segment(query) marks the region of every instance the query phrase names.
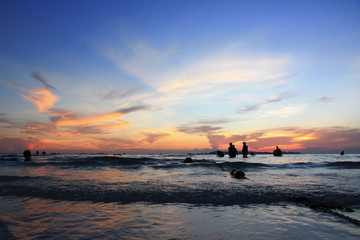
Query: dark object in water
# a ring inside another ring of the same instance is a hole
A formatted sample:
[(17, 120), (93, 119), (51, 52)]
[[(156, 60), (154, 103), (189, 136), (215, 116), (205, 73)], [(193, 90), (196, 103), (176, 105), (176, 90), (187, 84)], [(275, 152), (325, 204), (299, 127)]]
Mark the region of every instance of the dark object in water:
[(282, 152), (280, 148), (279, 149), (277, 145), (276, 148), (273, 152), (273, 156), (282, 156)]
[(189, 157), (187, 157), (184, 161), (184, 163), (191, 163), (194, 161)]
[(224, 157), (224, 152), (218, 150), (217, 153), (217, 157)]
[(344, 155), (344, 150), (342, 150), (340, 154), (340, 155)]
[(23, 153), (25, 160), (26, 161), (31, 161), (32, 159), (31, 158), (31, 154), (30, 150), (25, 150)]
[(245, 178), (245, 173), (241, 170), (234, 169), (230, 171), (230, 173), (234, 178), (243, 179)]

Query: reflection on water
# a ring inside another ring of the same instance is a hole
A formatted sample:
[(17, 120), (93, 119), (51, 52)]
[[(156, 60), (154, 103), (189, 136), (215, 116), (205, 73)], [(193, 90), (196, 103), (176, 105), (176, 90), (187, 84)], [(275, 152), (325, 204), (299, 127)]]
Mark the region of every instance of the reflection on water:
[(360, 235), (360, 229), (354, 225), (345, 222), (339, 226), (339, 220), (333, 216), (294, 205), (249, 205), (245, 207), (237, 206), (220, 207), (214, 206), (200, 206), (185, 204), (176, 204), (152, 205), (141, 203), (122, 205), (115, 203), (102, 203), (59, 201), (55, 201), (39, 199), (8, 197), (0, 197), (2, 204), (0, 208), (1, 212), (0, 220), (7, 225), (8, 231), (17, 239), (51, 238), (52, 239), (80, 238), (91, 239), (99, 238), (114, 239), (239, 239), (283, 239), (287, 238), (294, 239), (337, 239), (340, 235), (348, 239), (358, 239)]
[[(271, 239), (287, 238), (336, 239), (340, 238), (359, 239), (359, 228), (340, 218), (321, 212), (317, 212), (299, 205), (298, 197), (306, 197), (315, 202), (328, 206), (335, 203), (356, 209), (347, 215), (359, 220), (359, 200), (360, 156), (356, 155), (285, 155), (279, 159), (269, 155), (258, 155), (243, 159), (216, 158), (210, 155), (199, 155), (191, 156), (195, 161), (191, 163), (183, 163), (185, 156), (137, 156), (127, 157), (101, 156), (43, 156), (31, 162), (1, 162), (0, 173), (0, 239), (11, 239), (12, 235), (19, 239), (47, 238), (52, 239), (76, 238), (129, 239), (159, 238), (166, 239)], [(246, 173), (247, 179), (234, 179), (227, 170), (242, 168)]]

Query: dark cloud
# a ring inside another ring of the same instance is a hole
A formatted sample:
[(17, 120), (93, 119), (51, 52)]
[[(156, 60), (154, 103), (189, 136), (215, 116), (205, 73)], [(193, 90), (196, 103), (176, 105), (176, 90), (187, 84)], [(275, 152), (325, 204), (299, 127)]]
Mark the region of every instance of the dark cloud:
[(55, 87), (48, 83), (48, 80), (43, 77), (39, 72), (35, 71), (34, 70), (31, 74), (32, 77), (37, 80), (45, 86), (48, 90), (57, 91), (57, 89)]
[(333, 98), (327, 97), (325, 96), (319, 99), (321, 100), (318, 101), (323, 102), (332, 102), (333, 100)]
[(14, 87), (19, 87), (24, 91), (28, 91), (31, 89), (21, 83), (15, 80), (0, 80), (0, 82), (1, 82), (11, 87), (16, 86)]
[(280, 102), (286, 99), (294, 97), (296, 95), (289, 93), (281, 93), (274, 97), (266, 100), (267, 101), (263, 104), (271, 103), (275, 103)]
[(251, 105), (245, 105), (244, 108), (240, 109), (237, 113), (246, 113), (258, 110), (260, 106), (264, 105), (261, 103), (257, 104)]
[(7, 118), (7, 114), (3, 113), (0, 113), (0, 123), (11, 124), (11, 121)]
[(183, 132), (189, 134), (199, 133), (202, 134), (209, 134), (213, 133), (222, 129), (222, 127), (215, 127), (208, 125), (204, 125), (200, 126), (181, 126), (177, 128), (179, 132)]
[(141, 133), (146, 136), (146, 137), (145, 141), (151, 144), (157, 141), (162, 138), (169, 136), (171, 135), (168, 133)]
[(149, 106), (145, 105), (138, 105), (140, 106), (136, 106), (125, 108), (120, 109), (115, 112), (126, 114), (133, 112), (144, 110), (149, 110), (150, 108)]
[(106, 93), (101, 94), (101, 99), (103, 100), (107, 100), (122, 99), (126, 98), (132, 95), (138, 91), (138, 89), (133, 88), (128, 90), (123, 91), (117, 90), (113, 90)]

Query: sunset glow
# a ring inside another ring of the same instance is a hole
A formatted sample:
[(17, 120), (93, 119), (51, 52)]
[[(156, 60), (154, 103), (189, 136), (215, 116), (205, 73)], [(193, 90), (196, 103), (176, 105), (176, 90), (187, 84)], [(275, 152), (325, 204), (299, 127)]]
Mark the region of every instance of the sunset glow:
[(1, 35), (0, 42), (0, 152), (21, 152), (25, 149), (58, 152), (130, 152), (137, 153), (160, 152), (207, 152), (219, 149), (226, 150), (230, 141), (240, 149), (243, 141), (248, 142), (249, 151), (272, 151), (277, 145), (286, 151), (297, 151), (305, 153), (338, 153), (343, 149), (348, 153), (360, 153), (360, 31), (360, 3), (356, 1), (213, 1), (90, 1), (85, 4), (81, 1), (34, 1), (16, 0), (0, 2)]

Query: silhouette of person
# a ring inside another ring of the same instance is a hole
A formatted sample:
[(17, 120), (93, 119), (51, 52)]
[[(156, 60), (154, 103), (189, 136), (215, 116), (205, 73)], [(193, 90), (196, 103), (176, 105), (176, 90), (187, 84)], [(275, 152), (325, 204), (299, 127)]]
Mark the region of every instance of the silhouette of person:
[(31, 161), (32, 159), (31, 158), (31, 154), (30, 150), (25, 150), (23, 153), (25, 160), (26, 161)]
[(340, 155), (344, 155), (344, 150), (342, 150), (340, 154)]
[(246, 143), (247, 142), (243, 142), (243, 146), (242, 150), (243, 158), (247, 158), (248, 152), (248, 147)]
[(273, 155), (276, 156), (282, 156), (282, 152), (280, 148), (277, 146), (276, 145), (276, 149), (273, 151)]
[(224, 152), (217, 150), (217, 156), (220, 157), (224, 157)]
[(228, 149), (229, 153), (229, 157), (231, 158), (235, 158), (238, 153), (236, 148), (234, 147), (236, 146), (231, 143), (228, 144), (230, 145)]

